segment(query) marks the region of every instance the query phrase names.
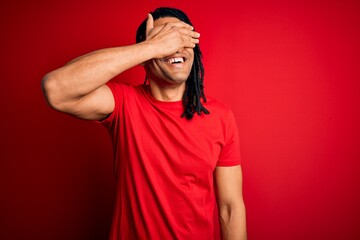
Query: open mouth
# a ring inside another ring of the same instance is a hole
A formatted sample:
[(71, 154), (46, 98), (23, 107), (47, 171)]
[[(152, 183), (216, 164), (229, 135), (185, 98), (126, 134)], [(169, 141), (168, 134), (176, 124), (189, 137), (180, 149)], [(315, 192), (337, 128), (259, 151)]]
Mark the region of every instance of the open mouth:
[(172, 58), (169, 58), (165, 60), (168, 64), (178, 64), (183, 63), (187, 60), (183, 57), (176, 57)]

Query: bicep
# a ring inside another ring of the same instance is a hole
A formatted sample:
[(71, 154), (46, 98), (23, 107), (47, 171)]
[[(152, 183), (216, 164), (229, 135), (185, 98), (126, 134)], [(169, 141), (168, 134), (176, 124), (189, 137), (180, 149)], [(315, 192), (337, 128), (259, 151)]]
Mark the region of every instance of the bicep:
[(113, 112), (115, 105), (114, 97), (110, 89), (107, 85), (104, 85), (90, 93), (80, 98), (68, 103), (67, 107), (65, 106), (65, 112), (78, 118), (88, 120), (99, 120), (103, 119), (111, 113)]
[(227, 167), (216, 167), (214, 175), (216, 184), (217, 191), (217, 195), (219, 206), (237, 205), (238, 203), (239, 205), (243, 204), (242, 185), (242, 170), (240, 164), (235, 166)]

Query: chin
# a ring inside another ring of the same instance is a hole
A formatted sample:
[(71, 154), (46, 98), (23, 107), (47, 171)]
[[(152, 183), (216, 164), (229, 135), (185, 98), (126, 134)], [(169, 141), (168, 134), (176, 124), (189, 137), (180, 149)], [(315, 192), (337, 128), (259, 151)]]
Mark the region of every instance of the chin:
[(189, 77), (189, 74), (174, 74), (176, 75), (168, 76), (168, 78), (171, 82), (175, 82), (180, 84), (186, 82)]
[(187, 79), (186, 77), (186, 79), (182, 78), (176, 78), (174, 79), (169, 79), (169, 82), (174, 84), (181, 85), (185, 83), (186, 83)]

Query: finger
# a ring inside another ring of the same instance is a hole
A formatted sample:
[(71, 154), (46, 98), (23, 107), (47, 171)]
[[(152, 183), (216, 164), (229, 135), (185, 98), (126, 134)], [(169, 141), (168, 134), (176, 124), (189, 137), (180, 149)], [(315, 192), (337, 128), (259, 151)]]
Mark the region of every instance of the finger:
[(150, 32), (153, 28), (154, 26), (153, 27), (154, 21), (152, 16), (149, 12), (146, 24), (146, 37), (148, 36)]
[(166, 23), (166, 26), (171, 27), (185, 28), (186, 29), (192, 30), (194, 29), (193, 26), (190, 25), (184, 22), (180, 21), (175, 21), (177, 22), (170, 22)]
[(188, 42), (190, 43), (188, 43), (183, 47), (186, 48), (195, 48), (196, 46), (196, 44), (194, 43)]
[(196, 38), (196, 39), (200, 37), (200, 33), (194, 31), (190, 31), (189, 34), (190, 37), (195, 38)]
[(192, 31), (185, 29), (179, 29), (180, 32), (185, 35), (189, 36), (193, 38), (198, 38), (200, 37), (200, 33), (193, 31)]
[(195, 44), (198, 44), (199, 43), (199, 39), (197, 39), (191, 38), (191, 43), (195, 48)]
[(199, 43), (199, 39), (195, 39), (190, 37), (191, 36), (187, 36), (183, 43), (184, 44), (184, 48), (194, 48), (196, 45), (197, 44)]

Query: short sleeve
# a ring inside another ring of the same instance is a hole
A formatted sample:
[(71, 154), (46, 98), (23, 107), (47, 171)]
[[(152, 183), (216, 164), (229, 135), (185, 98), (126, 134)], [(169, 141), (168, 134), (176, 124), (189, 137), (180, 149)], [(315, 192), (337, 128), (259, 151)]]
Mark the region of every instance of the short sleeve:
[(238, 130), (235, 119), (233, 114), (229, 109), (229, 112), (225, 121), (225, 132), (225, 145), (222, 147), (218, 161), (217, 166), (231, 166), (240, 165), (241, 163), (240, 147)]
[(115, 127), (116, 126), (116, 122), (121, 118), (121, 109), (123, 108), (124, 102), (124, 84), (118, 82), (112, 81), (110, 81), (106, 83), (106, 84), (112, 92), (115, 104), (113, 112), (110, 114), (104, 119), (99, 122), (107, 128), (107, 129), (111, 129)]

